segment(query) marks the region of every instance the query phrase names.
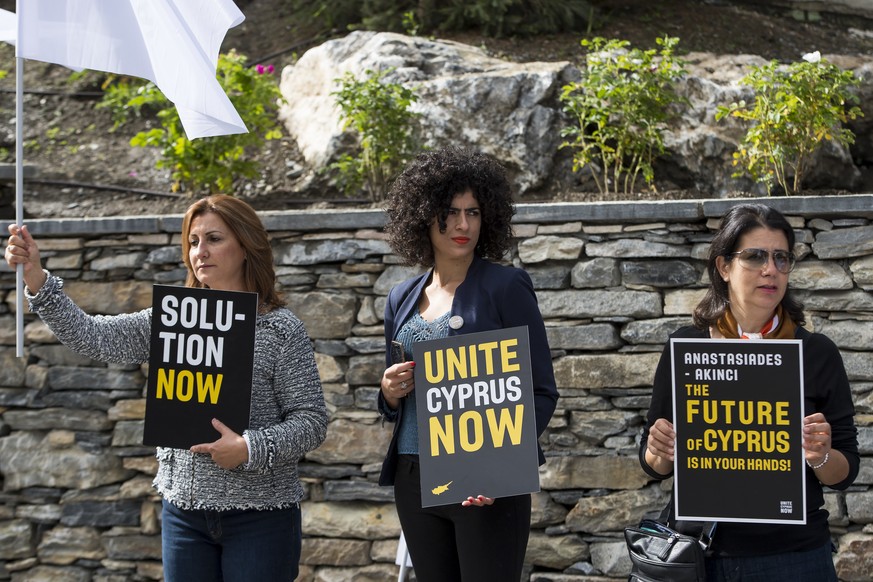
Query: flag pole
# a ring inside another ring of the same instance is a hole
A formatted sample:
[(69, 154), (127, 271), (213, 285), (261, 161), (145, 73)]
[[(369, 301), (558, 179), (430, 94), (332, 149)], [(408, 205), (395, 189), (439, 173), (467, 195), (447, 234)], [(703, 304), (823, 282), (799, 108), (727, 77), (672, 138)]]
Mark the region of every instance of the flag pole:
[[(23, 93), (24, 59), (16, 56), (16, 152), (15, 156), (16, 164), (16, 179), (15, 183), (16, 201), (16, 223), (20, 228), (23, 224), (23, 176), (24, 172), (23, 161)], [(19, 263), (16, 267), (16, 357), (24, 357), (24, 265)]]

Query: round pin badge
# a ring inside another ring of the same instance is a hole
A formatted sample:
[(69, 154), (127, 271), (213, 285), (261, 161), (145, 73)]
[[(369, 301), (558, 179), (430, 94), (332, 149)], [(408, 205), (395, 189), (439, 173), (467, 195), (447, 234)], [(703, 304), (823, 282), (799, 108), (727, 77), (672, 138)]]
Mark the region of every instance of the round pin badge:
[(449, 327), (456, 330), (461, 328), (464, 323), (463, 317), (456, 315), (449, 318)]

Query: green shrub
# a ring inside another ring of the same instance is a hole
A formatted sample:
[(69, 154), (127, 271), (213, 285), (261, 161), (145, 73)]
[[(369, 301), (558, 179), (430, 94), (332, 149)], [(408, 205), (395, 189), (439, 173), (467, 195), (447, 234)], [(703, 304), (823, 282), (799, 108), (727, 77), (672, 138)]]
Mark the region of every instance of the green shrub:
[(201, 138), (191, 141), (186, 137), (176, 109), (153, 83), (125, 77), (110, 78), (104, 98), (97, 107), (110, 108), (117, 127), (146, 109), (156, 111), (161, 127), (137, 133), (131, 140), (131, 146), (160, 148), (161, 154), (157, 167), (170, 169), (174, 181), (173, 190), (185, 189), (231, 193), (235, 177), (256, 178), (259, 174), (259, 165), (247, 156), (263, 145), (265, 141), (280, 138), (282, 134), (277, 119), (277, 113), (281, 96), (272, 66), (246, 67), (246, 56), (232, 52), (218, 56), (217, 78), (246, 125), (249, 133)]
[(740, 82), (755, 91), (755, 102), (751, 106), (744, 101), (717, 108), (716, 120), (730, 116), (752, 123), (734, 155), (733, 165), (741, 168), (733, 174), (735, 178), (747, 174), (757, 181), (765, 184), (771, 192), (775, 182), (782, 187), (787, 196), (800, 191), (812, 156), (824, 140), (832, 140), (842, 145), (854, 144), (854, 133), (841, 125), (864, 114), (857, 106), (849, 106), (849, 102), (858, 103), (858, 97), (850, 90), (861, 82), (849, 71), (845, 71), (824, 59), (816, 52), (804, 56), (804, 60), (784, 67), (774, 60), (763, 66), (754, 66)]
[(416, 149), (415, 128), (414, 122), (417, 115), (409, 109), (417, 99), (414, 91), (396, 83), (387, 83), (382, 80), (390, 69), (381, 72), (365, 71), (365, 78), (358, 80), (351, 72), (337, 80), (341, 87), (332, 93), (336, 98), (343, 122), (343, 129), (353, 127), (359, 139), (360, 153), (356, 157), (345, 153), (338, 162), (331, 164), (329, 168), (337, 171), (339, 185), (347, 194), (354, 193), (364, 186), (374, 201), (384, 200), (390, 181), (414, 155)]
[(671, 114), (670, 105), (681, 101), (675, 90), (675, 84), (685, 73), (683, 61), (673, 53), (679, 38), (665, 37), (656, 41), (660, 49), (642, 50), (629, 47), (629, 41), (598, 39), (583, 40), (581, 45), (589, 49), (580, 81), (563, 86), (560, 98), (564, 110), (575, 123), (562, 131), (565, 140), (560, 147), (574, 147), (573, 166), (575, 172), (588, 167), (601, 193), (633, 191), (640, 175), (649, 186), (654, 180), (653, 159), (664, 150), (662, 131)]

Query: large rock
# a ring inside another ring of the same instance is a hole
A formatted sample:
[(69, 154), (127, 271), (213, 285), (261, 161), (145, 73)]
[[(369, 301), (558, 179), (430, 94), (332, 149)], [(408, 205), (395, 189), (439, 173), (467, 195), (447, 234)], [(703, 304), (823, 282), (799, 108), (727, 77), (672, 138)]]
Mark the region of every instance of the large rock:
[(362, 423), (339, 419), (332, 421), (329, 425), (326, 438), (322, 445), (305, 456), (309, 460), (324, 464), (341, 463), (369, 462), (374, 463), (382, 461), (387, 450), (391, 437), (393, 425), (389, 424), (383, 428), (380, 423)]
[(668, 503), (665, 495), (655, 486), (650, 486), (644, 489), (633, 491), (621, 491), (599, 496), (588, 496), (581, 498), (567, 516), (566, 523), (571, 531), (591, 533), (613, 532), (620, 531), (629, 524), (638, 523), (644, 515), (659, 511)]
[(848, 533), (840, 539), (840, 551), (835, 562), (836, 569), (840, 579), (855, 582), (870, 579), (870, 574), (873, 570), (873, 536), (861, 533)]
[(107, 454), (92, 454), (84, 450), (70, 438), (65, 438), (64, 432), (50, 433), (43, 437), (39, 433), (22, 431), (0, 439), (0, 465), (3, 469), (4, 483), (2, 488), (6, 491), (13, 491), (29, 487), (61, 487), (86, 489), (106, 484), (120, 482), (130, 477), (134, 472), (123, 469), (120, 457)]
[(540, 468), (540, 479), (541, 487), (547, 490), (570, 489), (591, 489), (606, 488), (614, 490), (624, 490), (639, 489), (651, 479), (640, 469), (639, 461), (636, 457), (599, 455), (594, 457), (580, 456), (554, 457), (548, 459), (547, 463)]
[(420, 115), (420, 134), (428, 147), (449, 144), (474, 146), (494, 155), (508, 166), (520, 193), (543, 187), (565, 155), (559, 154), (561, 113), (557, 98), (561, 87), (579, 74), (568, 62), (531, 63), (513, 63), (490, 57), (478, 48), (450, 41), (437, 41), (391, 33), (358, 31), (308, 50), (297, 62), (283, 71), (281, 89), (286, 102), (281, 108), (280, 116), (307, 161), (317, 167), (330, 163), (350, 140), (343, 134), (339, 113), (330, 94), (338, 89), (337, 79), (350, 72), (360, 79), (369, 71), (388, 71), (383, 81), (403, 84), (414, 89), (419, 98), (413, 109)]
[(385, 539), (400, 536), (400, 524), (393, 504), (380, 504), (359, 502), (323, 503), (305, 502), (301, 504), (302, 516), (302, 529), (311, 537), (343, 538), (348, 537), (367, 540)]
[(590, 556), (588, 545), (577, 535), (550, 536), (534, 532), (530, 534), (525, 562), (557, 569), (564, 569), (579, 561), (587, 560)]

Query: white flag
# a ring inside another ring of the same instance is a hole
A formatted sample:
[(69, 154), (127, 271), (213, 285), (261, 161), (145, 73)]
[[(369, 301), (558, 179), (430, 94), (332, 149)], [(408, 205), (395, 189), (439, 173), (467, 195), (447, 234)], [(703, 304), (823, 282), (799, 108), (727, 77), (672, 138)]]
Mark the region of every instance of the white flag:
[(6, 42), (14, 45), (16, 38), (16, 27), (17, 27), (15, 14), (4, 9), (0, 9), (0, 42)]
[(144, 78), (152, 81), (177, 108), (181, 122), (189, 139), (248, 132), (245, 125), (215, 77), (220, 46), (228, 29), (242, 22), (244, 16), (231, 0), (17, 0), (18, 31), (17, 56), (82, 69), (91, 69)]

